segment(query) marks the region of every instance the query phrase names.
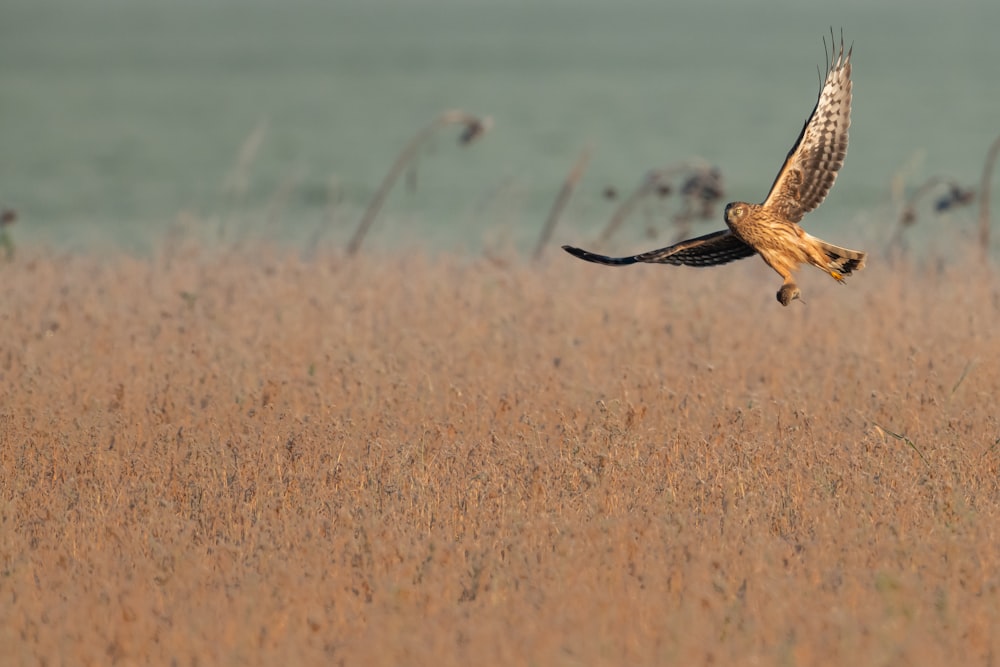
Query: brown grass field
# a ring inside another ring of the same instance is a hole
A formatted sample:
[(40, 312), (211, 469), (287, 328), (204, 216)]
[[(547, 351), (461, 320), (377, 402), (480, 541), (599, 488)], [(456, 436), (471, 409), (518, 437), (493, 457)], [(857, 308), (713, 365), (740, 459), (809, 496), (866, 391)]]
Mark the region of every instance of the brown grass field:
[(181, 246), (145, 258), (121, 252), (58, 253), (24, 247), (0, 272), (0, 653), (3, 664), (324, 665), (996, 665), (1000, 648), (1000, 279), (977, 261), (891, 264), (879, 257), (842, 287), (812, 268), (801, 273), (804, 303), (782, 308), (773, 297), (781, 280), (757, 259), (712, 270), (649, 266), (615, 269), (584, 264), (552, 248), (540, 264), (447, 254), (370, 252), (349, 260), (333, 250), (307, 260), (289, 249), (263, 244), (227, 252)]

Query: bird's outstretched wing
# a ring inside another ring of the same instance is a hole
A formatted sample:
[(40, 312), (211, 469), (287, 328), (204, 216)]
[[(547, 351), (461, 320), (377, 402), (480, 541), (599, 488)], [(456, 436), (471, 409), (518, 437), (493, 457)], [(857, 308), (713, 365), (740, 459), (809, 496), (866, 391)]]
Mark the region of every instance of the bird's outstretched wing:
[(566, 245), (562, 246), (565, 251), (583, 260), (611, 266), (619, 266), (640, 263), (657, 263), (692, 266), (714, 266), (724, 264), (754, 255), (757, 251), (727, 230), (723, 230), (681, 242), (671, 246), (627, 257), (609, 257)]
[[(763, 205), (776, 210), (783, 218), (798, 223), (805, 214), (820, 205), (835, 182), (838, 171), (843, 165), (847, 149), (852, 95), (851, 62), (852, 48), (845, 54), (842, 34), (839, 53), (832, 52), (828, 63), (827, 74), (815, 107), (779, 172)], [(831, 30), (831, 49), (835, 48)]]

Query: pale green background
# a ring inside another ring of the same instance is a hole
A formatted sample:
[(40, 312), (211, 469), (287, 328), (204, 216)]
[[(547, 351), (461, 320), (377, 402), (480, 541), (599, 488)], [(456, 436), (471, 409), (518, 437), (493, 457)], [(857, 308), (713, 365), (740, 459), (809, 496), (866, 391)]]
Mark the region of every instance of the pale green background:
[[(20, 237), (79, 243), (115, 238), (127, 243), (157, 238), (182, 211), (210, 221), (225, 216), (258, 231), (270, 209), (273, 221), (265, 233), (305, 239), (326, 224), (330, 243), (344, 240), (394, 156), (412, 133), (446, 107), (493, 114), (497, 126), (481, 145), (461, 151), (448, 132), (422, 156), (417, 193), (395, 192), (375, 230), (376, 243), (392, 243), (411, 236), (443, 247), (510, 238), (525, 248), (531, 243), (570, 165), (587, 142), (594, 143), (593, 161), (556, 235), (560, 240), (585, 238), (606, 221), (614, 205), (599, 196), (606, 184), (630, 190), (646, 170), (698, 153), (721, 166), (729, 199), (761, 200), (811, 108), (818, 90), (817, 67), (825, 62), (821, 37), (833, 27), (855, 45), (855, 102), (851, 146), (844, 171), (826, 204), (806, 220), (821, 232), (838, 228), (837, 240), (886, 235), (895, 215), (888, 203), (891, 176), (910, 162), (909, 183), (940, 172), (975, 185), (988, 144), (1000, 131), (1000, 2), (762, 2), (752, 3), (562, 0), (338, 0), (3, 0), (0, 17), (0, 204), (21, 210)], [(222, 188), (243, 143), (262, 119), (268, 124), (243, 198), (226, 201)], [(954, 224), (973, 225), (975, 213), (956, 214)], [(338, 204), (329, 206), (330, 182), (337, 183)]]

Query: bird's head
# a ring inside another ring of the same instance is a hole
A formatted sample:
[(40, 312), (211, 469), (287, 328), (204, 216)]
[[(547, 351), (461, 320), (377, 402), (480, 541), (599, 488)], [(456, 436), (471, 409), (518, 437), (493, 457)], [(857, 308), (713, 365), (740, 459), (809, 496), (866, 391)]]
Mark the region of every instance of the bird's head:
[(743, 220), (747, 214), (749, 209), (749, 205), (743, 202), (732, 202), (727, 205), (725, 211), (725, 220), (727, 224), (732, 225)]

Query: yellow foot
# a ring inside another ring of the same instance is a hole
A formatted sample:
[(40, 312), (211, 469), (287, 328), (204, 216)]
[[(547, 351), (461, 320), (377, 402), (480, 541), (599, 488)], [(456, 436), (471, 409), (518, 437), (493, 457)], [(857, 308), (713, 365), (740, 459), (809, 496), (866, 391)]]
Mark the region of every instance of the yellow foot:
[(845, 282), (844, 278), (842, 274), (836, 271), (830, 271), (830, 275), (836, 280), (841, 283)]

